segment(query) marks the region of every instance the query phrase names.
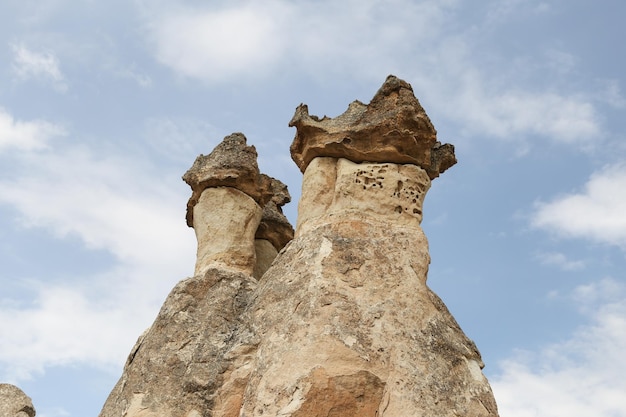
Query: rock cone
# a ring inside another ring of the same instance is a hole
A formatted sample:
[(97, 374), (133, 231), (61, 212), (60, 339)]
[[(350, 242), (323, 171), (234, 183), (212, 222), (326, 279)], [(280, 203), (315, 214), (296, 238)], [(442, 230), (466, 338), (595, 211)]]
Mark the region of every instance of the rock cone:
[(291, 122), (298, 130), (290, 151), (304, 175), (295, 236), (279, 207), (290, 199), (284, 185), (257, 172), (254, 147), (248, 147), (242, 134), (231, 135), (208, 157), (200, 156), (184, 179), (193, 187), (187, 217), (198, 236), (198, 257), (195, 276), (179, 283), (170, 294), (152, 327), (142, 336), (130, 354), (123, 375), (104, 407), (101, 417), (125, 416), (158, 417), (259, 416), (314, 417), (499, 416), (490, 386), (480, 369), (484, 366), (475, 344), (466, 337), (441, 300), (426, 285), (429, 261), (428, 243), (421, 227), (423, 201), (432, 180), (456, 162), (453, 145), (440, 145), (433, 126), (407, 83), (390, 75), (369, 105), (353, 102), (344, 114), (334, 119), (310, 117), (302, 104)]

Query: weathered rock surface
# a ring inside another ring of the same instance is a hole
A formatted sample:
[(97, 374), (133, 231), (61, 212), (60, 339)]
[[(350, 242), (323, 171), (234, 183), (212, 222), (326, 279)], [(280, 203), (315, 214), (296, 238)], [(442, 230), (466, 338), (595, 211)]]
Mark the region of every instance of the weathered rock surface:
[(255, 278), (260, 279), (269, 267), (280, 251), (287, 243), (293, 239), (295, 231), (282, 211), (282, 206), (291, 201), (291, 197), (285, 184), (275, 178), (267, 177), (271, 187), (272, 197), (263, 208), (261, 221), (257, 229), (255, 237), (255, 242), (256, 262), (253, 274)]
[[(421, 202), (431, 182), (423, 169), (413, 166), (390, 164), (357, 164), (337, 158), (316, 158), (305, 172), (296, 236), (263, 276), (263, 284), (253, 294), (245, 316), (260, 341), (243, 398), (240, 415), (251, 416), (427, 416), (497, 416), (497, 410), (489, 384), (481, 371), (483, 363), (474, 343), (465, 336), (443, 303), (425, 284), (430, 260), (426, 238), (420, 226)], [(363, 190), (363, 176), (379, 180)], [(320, 172), (327, 176), (318, 181)]]
[(282, 206), (291, 201), (291, 197), (289, 193), (286, 185), (277, 179), (266, 176), (269, 183), (272, 196), (263, 208), (262, 218), (256, 233), (256, 238), (270, 241), (278, 252), (293, 238), (294, 234), (293, 228), (282, 211)]
[(209, 155), (202, 155), (198, 156), (190, 169), (183, 175), (183, 179), (192, 189), (192, 195), (187, 204), (187, 225), (193, 228), (193, 209), (204, 190), (210, 187), (233, 187), (245, 193), (262, 206), (272, 197), (271, 185), (268, 177), (260, 174), (257, 162), (257, 153), (254, 146), (248, 146), (245, 136), (241, 133), (234, 133), (225, 138)]
[(272, 190), (272, 179), (259, 173), (254, 147), (247, 146), (245, 137), (241, 133), (228, 136), (208, 157), (200, 156), (184, 178), (192, 188), (193, 195), (188, 204), (187, 218), (196, 232), (198, 247), (195, 275), (178, 283), (165, 301), (154, 323), (139, 339), (129, 355), (122, 376), (106, 401), (100, 417), (204, 417), (213, 415), (219, 389), (223, 387), (224, 375), (227, 369), (239, 369), (247, 347), (239, 351), (233, 341), (253, 345), (248, 339), (253, 337), (240, 317), (248, 304), (248, 299), (257, 286), (257, 281), (252, 275), (257, 265), (256, 259), (255, 236), (263, 214), (262, 205), (274, 198), (277, 211), (289, 194), (276, 184)]
[(298, 128), (291, 155), (304, 173), (295, 237), (280, 208), (291, 198), (282, 183), (258, 173), (255, 148), (247, 146), (242, 134), (231, 135), (207, 157), (200, 156), (185, 176), (193, 191), (186, 216), (198, 236), (198, 257), (195, 276), (178, 283), (165, 302), (154, 324), (139, 340), (129, 356), (123, 374), (104, 407), (100, 417), (363, 417), (452, 416), (498, 417), (497, 408), (476, 345), (466, 337), (441, 300), (426, 285), (429, 262), (428, 244), (421, 226), (424, 199), (433, 179), (455, 162), (452, 145), (439, 145), (432, 125), (406, 82), (390, 76), (368, 106), (356, 102), (339, 118), (318, 120), (300, 107), (291, 123)]
[(35, 417), (36, 412), (33, 406), (31, 398), (26, 395), (21, 389), (13, 385), (4, 383), (0, 383), (0, 417)]
[(303, 173), (311, 161), (316, 157), (332, 157), (345, 158), (355, 162), (388, 162), (402, 164), (414, 164), (424, 169), (432, 180), (456, 163), (453, 146), (449, 144), (442, 145), (437, 141), (435, 129), (419, 102), (415, 97), (411, 86), (406, 82), (390, 75), (368, 105), (355, 101), (350, 104), (346, 112), (335, 118), (310, 116), (306, 105), (299, 105), (290, 123), (297, 128), (297, 134), (291, 146), (291, 156)]
[(369, 214), (379, 218), (386, 218), (392, 225), (409, 225), (422, 220), (423, 211), (422, 207), (424, 198), (432, 183), (424, 170), (414, 165), (406, 164), (402, 165), (390, 163), (355, 163), (343, 158), (318, 157), (311, 162), (304, 176), (297, 223), (296, 234), (302, 234), (318, 226), (329, 222), (338, 215), (346, 216), (350, 213), (357, 217), (363, 214)]

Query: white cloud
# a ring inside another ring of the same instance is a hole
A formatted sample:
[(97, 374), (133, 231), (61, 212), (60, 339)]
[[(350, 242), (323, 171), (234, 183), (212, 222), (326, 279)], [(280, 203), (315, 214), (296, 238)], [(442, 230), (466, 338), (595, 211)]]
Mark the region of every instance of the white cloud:
[(535, 211), (531, 219), (532, 226), (555, 232), (566, 237), (591, 239), (595, 241), (619, 246), (626, 250), (626, 192), (626, 166), (622, 165), (608, 167), (592, 176), (581, 192), (564, 195), (546, 203), (542, 202), (536, 204)]
[(281, 74), (281, 67), (288, 67), (293, 71), (311, 74), (350, 72), (360, 77), (385, 74), (390, 69), (397, 68), (394, 55), (408, 53), (410, 45), (422, 44), (437, 35), (444, 13), (455, 1), (432, 1), (414, 2), (403, 0), (384, 2), (374, 0), (337, 2), (326, 1), (314, 3), (305, 2), (295, 3), (282, 0), (267, 2), (230, 2), (221, 7), (166, 7), (156, 8), (151, 4), (145, 8), (149, 38), (152, 42), (159, 61), (185, 76), (197, 78), (212, 83), (235, 79)]
[(12, 64), (14, 72), (20, 80), (36, 79), (50, 81), (55, 89), (61, 92), (66, 91), (68, 87), (64, 77), (60, 69), (58, 58), (51, 52), (36, 52), (29, 49), (22, 44), (12, 44), (11, 47), (14, 55)]
[(599, 86), (597, 95), (599, 100), (608, 104), (613, 107), (618, 109), (622, 109), (626, 107), (626, 100), (622, 94), (621, 87), (618, 81), (614, 79), (604, 79), (598, 81)]
[(537, 255), (538, 260), (543, 264), (556, 266), (566, 271), (571, 271), (580, 270), (585, 267), (585, 262), (581, 260), (571, 260), (567, 258), (564, 254), (551, 252), (549, 253), (542, 253)]
[[(609, 279), (577, 288), (574, 293), (575, 300), (580, 301), (580, 293), (594, 293), (595, 297), (587, 298), (585, 311), (589, 316), (591, 324), (579, 328), (569, 340), (549, 346), (538, 353), (524, 352), (499, 364), (502, 373), (491, 381), (501, 415), (509, 417), (558, 417), (566, 415), (570, 417), (621, 417), (626, 416), (626, 398), (623, 394), (626, 390), (626, 362), (623, 358), (623, 353), (626, 348), (626, 290), (623, 283)], [(606, 293), (607, 285), (618, 292), (607, 299), (599, 299), (597, 295)]]
[(184, 75), (213, 82), (263, 72), (271, 68), (278, 57), (282, 54), (285, 38), (277, 31), (276, 22), (284, 16), (280, 8), (276, 8), (273, 2), (264, 2), (263, 4), (251, 3), (241, 6), (215, 10), (198, 10), (182, 8), (167, 11), (151, 24), (151, 36), (154, 42), (158, 60)]
[[(184, 203), (186, 196), (175, 189), (171, 178), (166, 178), (153, 167), (146, 165), (144, 160), (116, 155), (97, 155), (87, 148), (74, 147), (68, 150), (24, 156), (22, 160), (34, 170), (13, 180), (0, 181), (0, 203), (10, 204), (20, 211), (24, 226), (46, 228), (61, 238), (75, 234), (90, 248), (107, 250), (122, 260), (133, 260), (140, 263), (174, 258), (167, 253), (173, 246), (164, 236), (185, 241), (184, 214)], [(179, 175), (172, 173), (173, 178), (178, 179)]]
[(17, 120), (4, 109), (0, 108), (0, 153), (6, 149), (13, 148), (24, 151), (40, 150), (47, 147), (49, 139), (55, 136), (65, 135), (65, 130), (60, 126), (43, 120), (23, 121)]
[(467, 126), (466, 131), (473, 134), (485, 134), (504, 139), (517, 139), (530, 134), (548, 137), (558, 142), (580, 145), (586, 147), (599, 143), (602, 134), (595, 108), (590, 101), (582, 97), (560, 95), (555, 93), (527, 92), (510, 90), (502, 92), (488, 93), (481, 89), (486, 85), (482, 79), (477, 82), (466, 83), (461, 91), (461, 95), (457, 98), (459, 115)]
[[(78, 237), (88, 248), (106, 250), (117, 259), (105, 273), (96, 273), (81, 277), (63, 277), (74, 284), (31, 282), (32, 303), (26, 307), (7, 299), (0, 300), (0, 371), (5, 379), (25, 379), (51, 365), (82, 363), (97, 367), (118, 367), (141, 331), (150, 324), (166, 294), (176, 281), (189, 275), (193, 269), (195, 246), (193, 233), (184, 222), (186, 186), (177, 187), (180, 175), (158, 170), (139, 157), (113, 155), (84, 148), (72, 148), (21, 155), (15, 178), (6, 178), (0, 181), (0, 204), (10, 205), (19, 212), (21, 225), (46, 231), (62, 239), (68, 236)], [(69, 253), (67, 261), (72, 262), (75, 255)]]
[[(410, 80), (419, 96), (428, 96), (428, 106), (463, 124), (466, 133), (522, 141), (529, 135), (537, 135), (567, 144), (591, 148), (603, 137), (600, 122), (591, 96), (580, 93), (564, 94), (558, 91), (530, 91), (517, 78), (519, 69), (507, 62), (501, 62), (502, 68), (479, 67), (481, 61), (474, 58), (482, 49), (476, 27), (459, 33), (455, 18), (460, 7), (458, 2), (396, 0), (391, 2), (367, 1), (300, 3), (276, 0), (269, 2), (230, 2), (217, 8), (185, 7), (152, 7), (146, 15), (148, 33), (159, 61), (184, 76), (200, 79), (210, 83), (280, 76), (282, 67), (314, 77), (351, 77), (380, 80), (391, 72)], [(534, 14), (545, 11), (544, 2), (514, 1), (490, 4), (491, 12), (484, 18), (488, 20), (496, 16), (502, 22), (531, 6)], [(524, 66), (525, 70), (540, 72), (545, 80), (547, 71), (561, 81), (564, 61), (572, 69), (577, 58), (547, 45), (544, 53), (560, 63), (554, 68)]]

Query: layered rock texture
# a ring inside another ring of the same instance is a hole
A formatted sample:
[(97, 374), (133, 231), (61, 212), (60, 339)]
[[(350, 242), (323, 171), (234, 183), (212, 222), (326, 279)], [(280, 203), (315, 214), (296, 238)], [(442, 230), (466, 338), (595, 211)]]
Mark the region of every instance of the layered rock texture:
[(34, 417), (36, 413), (31, 400), (20, 388), (10, 384), (0, 383), (0, 417)]
[(290, 200), (285, 185), (258, 172), (255, 151), (240, 133), (229, 136), (209, 156), (200, 156), (184, 177), (194, 192), (188, 204), (187, 220), (198, 237), (198, 256), (194, 277), (181, 281), (168, 297), (152, 327), (142, 335), (128, 358), (123, 375), (102, 410), (101, 417), (140, 416), (144, 417), (273, 416), (309, 417), (498, 416), (497, 408), (489, 385), (482, 372), (483, 363), (474, 343), (466, 337), (441, 300), (425, 285), (429, 263), (428, 244), (420, 225), (424, 197), (434, 179), (456, 162), (453, 145), (441, 145), (436, 139), (436, 131), (407, 83), (390, 75), (369, 105), (353, 102), (345, 113), (333, 119), (312, 117), (301, 104), (290, 124), (298, 128), (291, 155), (304, 174), (295, 234), (279, 208)]

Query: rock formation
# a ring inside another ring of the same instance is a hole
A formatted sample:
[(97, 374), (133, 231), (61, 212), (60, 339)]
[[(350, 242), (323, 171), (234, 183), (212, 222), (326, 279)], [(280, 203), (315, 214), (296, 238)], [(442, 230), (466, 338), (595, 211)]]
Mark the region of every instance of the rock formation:
[[(227, 137), (208, 156), (200, 155), (183, 178), (192, 187), (192, 195), (187, 206), (187, 221), (194, 229), (198, 240), (197, 259), (194, 276), (178, 283), (169, 295), (151, 328), (140, 337), (129, 356), (121, 378), (111, 393), (100, 415), (104, 417), (137, 416), (205, 417), (213, 415), (215, 394), (223, 384), (225, 370), (238, 364), (239, 357), (233, 353), (233, 341), (237, 333), (246, 334), (246, 324), (239, 318), (258, 282), (253, 275), (256, 266), (255, 237), (262, 221), (266, 221), (265, 232), (256, 240), (269, 241), (278, 251), (293, 234), (292, 228), (281, 225), (273, 232), (271, 228), (281, 220), (280, 206), (290, 199), (285, 186), (277, 180), (258, 173), (256, 148), (247, 145), (244, 135), (236, 133)], [(271, 254), (263, 253), (264, 263), (271, 263)], [(271, 203), (268, 214), (264, 216), (263, 206)]]
[(240, 133), (229, 136), (209, 156), (200, 156), (184, 177), (193, 193), (188, 205), (187, 221), (195, 230), (198, 241), (198, 256), (194, 277), (181, 281), (167, 298), (154, 324), (139, 340), (130, 355), (121, 378), (104, 406), (101, 417), (139, 416), (144, 417), (272, 416), (313, 417), (498, 416), (497, 408), (489, 385), (482, 372), (483, 363), (474, 343), (465, 336), (441, 300), (425, 285), (429, 262), (428, 243), (420, 226), (424, 196), (435, 178), (456, 162), (453, 146), (437, 143), (435, 130), (407, 83), (390, 75), (369, 105), (353, 102), (345, 113), (333, 119), (311, 116), (302, 104), (290, 123), (298, 129), (291, 151), (294, 160), (304, 174), (295, 235), (279, 208), (290, 200), (285, 185), (258, 172), (255, 151)]
[(0, 417), (34, 417), (36, 413), (31, 400), (21, 389), (13, 385), (4, 383), (0, 383)]

